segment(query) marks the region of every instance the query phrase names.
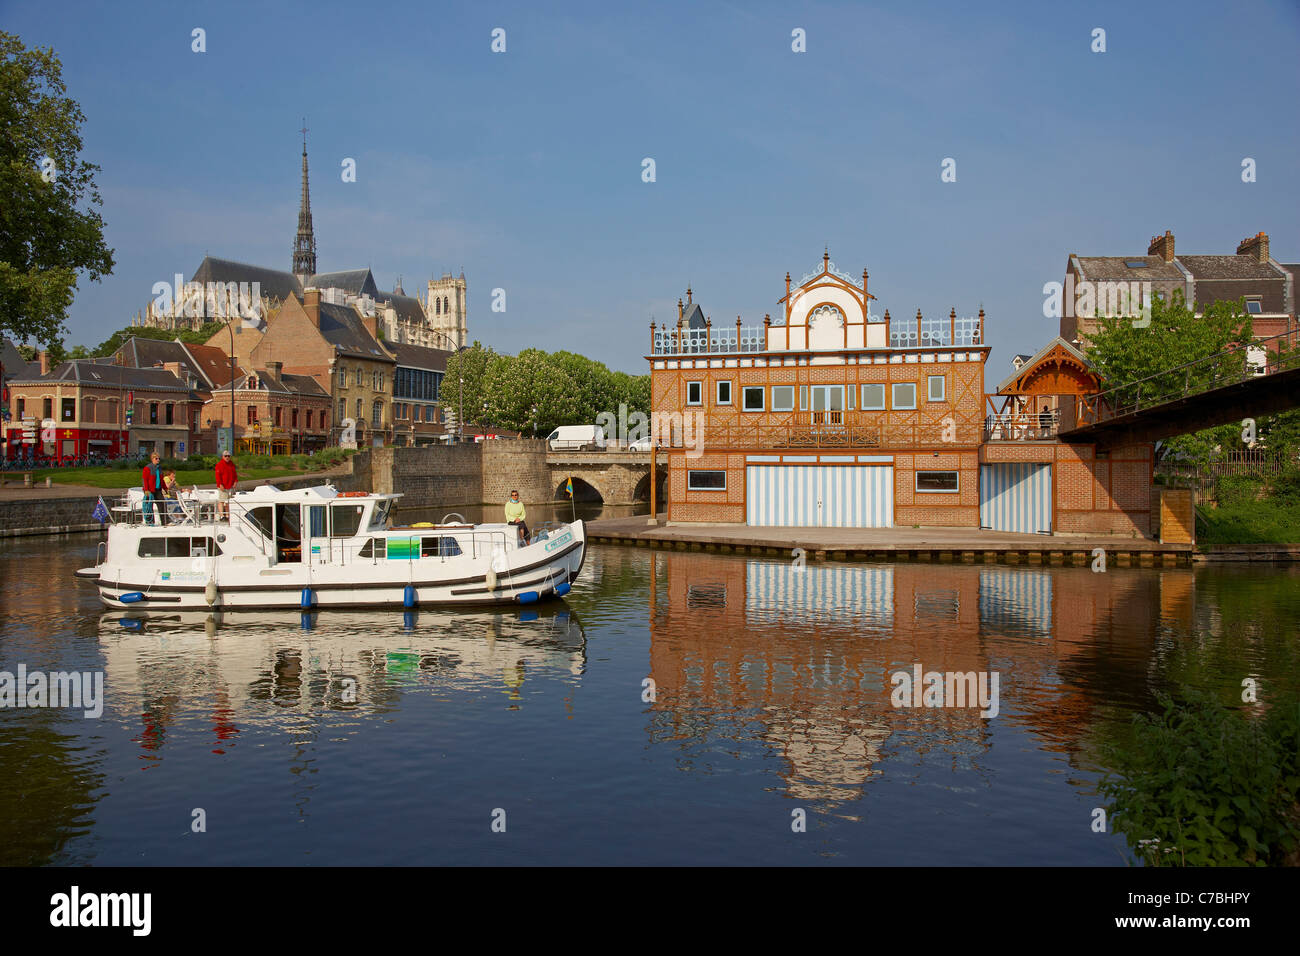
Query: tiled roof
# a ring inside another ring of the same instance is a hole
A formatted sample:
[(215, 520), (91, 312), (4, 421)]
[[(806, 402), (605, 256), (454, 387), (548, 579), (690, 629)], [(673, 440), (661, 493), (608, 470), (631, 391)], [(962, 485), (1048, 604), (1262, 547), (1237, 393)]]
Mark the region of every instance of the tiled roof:
[(299, 394), (305, 397), (317, 397), (330, 398), (329, 393), (311, 376), (286, 373), (282, 373), (281, 380), (290, 392)]
[[(1083, 277), (1092, 280), (1159, 281), (1186, 281), (1183, 273), (1172, 263), (1168, 263), (1159, 255), (1137, 255), (1118, 257), (1109, 256), (1101, 257), (1077, 257), (1081, 267)], [(1144, 267), (1133, 268), (1127, 265), (1127, 262), (1144, 262)]]
[[(231, 378), (231, 363), (229, 354), (220, 347), (185, 343), (184, 347), (193, 359), (192, 364), (196, 366), (212, 387), (228, 386)], [(235, 368), (236, 377), (244, 374), (244, 370), (236, 363)]]
[(283, 301), (291, 294), (297, 294), (302, 291), (297, 279), (292, 273), (234, 261), (206, 256), (190, 280), (203, 283), (212, 282), (246, 282), (250, 283), (257, 282), (263, 295)]
[(686, 307), (683, 316), (687, 327), (701, 329), (706, 327), (706, 319), (699, 304), (693, 302)]
[(1282, 277), (1267, 263), (1260, 263), (1251, 256), (1243, 255), (1228, 255), (1184, 256), (1180, 255), (1176, 258), (1192, 273), (1194, 279), (1200, 280), (1217, 279), (1264, 279), (1281, 281)]
[(323, 338), (343, 353), (365, 358), (389, 362), (393, 361), (389, 355), (369, 333), (355, 309), (350, 306), (337, 305), (321, 301), (320, 306), (320, 331)]
[[(28, 363), (10, 339), (4, 338), (0, 343), (0, 361), (3, 365), (5, 379), (9, 380), (19, 376), (39, 375), (39, 363)], [(31, 365), (34, 371), (28, 370)]]
[(394, 356), (399, 366), (427, 370), (445, 372), (447, 358), (451, 353), (445, 350), (436, 349), (407, 343), (396, 343), (384, 342), (387, 351)]
[[(283, 395), (297, 394), (306, 397), (330, 397), (311, 376), (282, 373), (278, 383), (267, 369), (256, 369), (257, 390)], [(235, 384), (235, 390), (250, 390), (249, 373), (239, 376)]]
[(10, 384), (37, 384), (62, 382), (91, 385), (124, 387), (189, 393), (190, 389), (171, 372), (160, 368), (137, 368), (129, 366), (109, 365), (89, 359), (64, 361), (44, 376), (29, 376)]

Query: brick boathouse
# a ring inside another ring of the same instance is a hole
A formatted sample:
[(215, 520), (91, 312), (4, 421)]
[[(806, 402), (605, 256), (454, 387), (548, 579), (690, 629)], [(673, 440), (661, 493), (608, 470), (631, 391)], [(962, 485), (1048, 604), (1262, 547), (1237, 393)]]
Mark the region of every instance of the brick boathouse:
[(865, 268), (860, 283), (835, 269), (828, 256), (794, 288), (787, 272), (782, 315), (759, 326), (715, 326), (689, 298), (675, 325), (651, 326), (652, 407), (661, 444), (668, 448), (664, 512), (670, 521), (813, 527), (965, 527), (1027, 532), (1150, 533), (1152, 448), (1149, 444), (1098, 453), (1094, 446), (1063, 443), (1057, 434), (1072, 418), (1076, 397), (1100, 390), (1099, 377), (1079, 351), (1059, 337), (1023, 363), (992, 395), (984, 392), (984, 370), (991, 350), (985, 344), (984, 315), (900, 318), (876, 314)]

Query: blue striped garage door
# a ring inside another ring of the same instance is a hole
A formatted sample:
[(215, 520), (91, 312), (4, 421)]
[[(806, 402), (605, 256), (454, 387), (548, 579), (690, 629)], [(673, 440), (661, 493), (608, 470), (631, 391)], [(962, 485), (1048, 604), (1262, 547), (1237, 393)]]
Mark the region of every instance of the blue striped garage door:
[(1031, 533), (1051, 533), (1052, 493), (1051, 466), (1047, 464), (1023, 463), (982, 464), (980, 471), (980, 527), (996, 530)]
[(747, 524), (759, 526), (844, 527), (893, 527), (893, 516), (894, 466), (822, 465), (750, 466), (746, 470), (746, 492)]

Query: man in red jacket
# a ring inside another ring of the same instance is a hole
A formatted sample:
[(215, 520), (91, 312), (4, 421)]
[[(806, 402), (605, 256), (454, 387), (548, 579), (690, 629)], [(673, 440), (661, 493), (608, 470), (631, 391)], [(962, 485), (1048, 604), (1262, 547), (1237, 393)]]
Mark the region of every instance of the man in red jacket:
[(230, 496), (238, 478), (235, 466), (233, 462), (231, 452), (227, 450), (222, 455), (215, 468), (215, 475), (218, 492), (218, 500), (219, 516), (224, 519), (228, 516)]
[(148, 525), (154, 525), (154, 518), (155, 502), (162, 499), (162, 479), (159, 452), (153, 452), (150, 456), (150, 462), (144, 466), (142, 473), (142, 484), (144, 495), (142, 509), (144, 521)]

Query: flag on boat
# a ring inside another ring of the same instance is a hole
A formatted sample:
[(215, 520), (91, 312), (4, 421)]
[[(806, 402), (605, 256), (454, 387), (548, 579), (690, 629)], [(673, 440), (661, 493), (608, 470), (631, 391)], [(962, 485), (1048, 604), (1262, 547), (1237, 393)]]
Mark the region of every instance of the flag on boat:
[(573, 478), (569, 477), (566, 483), (566, 493), (568, 497), (573, 498), (573, 486), (572, 479)]
[(99, 496), (97, 504), (92, 513), (92, 518), (102, 523), (110, 519), (110, 514), (103, 500), (102, 496)]

